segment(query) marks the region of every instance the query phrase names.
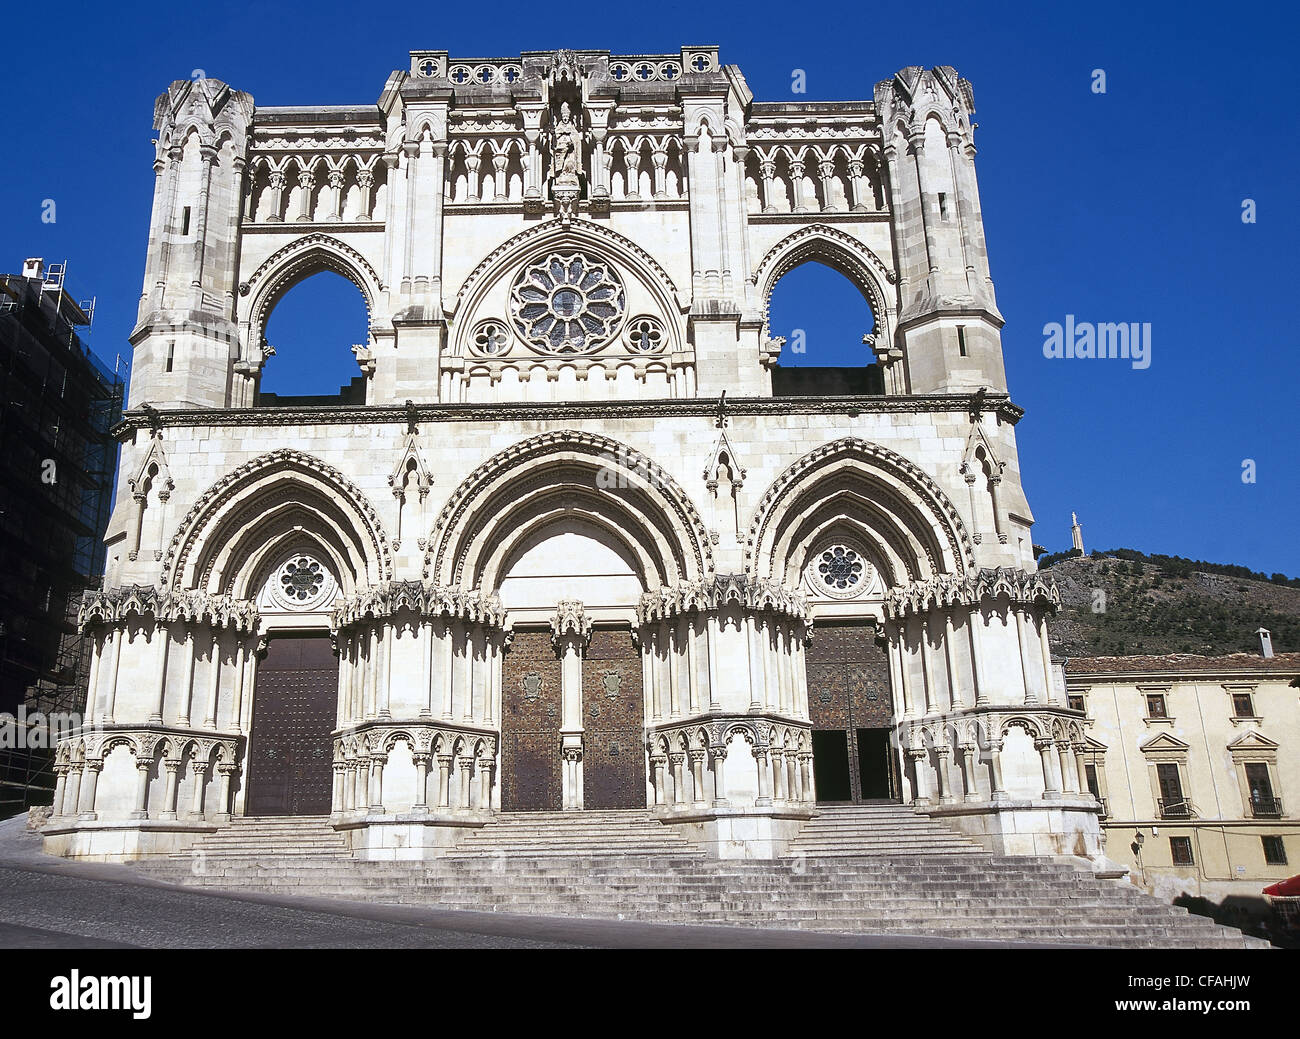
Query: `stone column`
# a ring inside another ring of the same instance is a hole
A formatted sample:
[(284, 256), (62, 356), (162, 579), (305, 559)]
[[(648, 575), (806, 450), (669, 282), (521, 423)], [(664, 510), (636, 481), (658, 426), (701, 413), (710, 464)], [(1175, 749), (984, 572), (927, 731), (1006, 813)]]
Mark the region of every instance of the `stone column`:
[(179, 759), (164, 759), (163, 766), (166, 773), (166, 778), (164, 798), (164, 808), (160, 815), (162, 819), (173, 820), (177, 818), (178, 780), (178, 774), (183, 764)]
[(218, 795), (218, 811), (215, 816), (215, 821), (219, 823), (228, 823), (230, 819), (232, 777), (239, 768), (238, 764), (232, 763), (222, 763), (217, 765), (217, 770), (220, 777), (220, 783)]
[(335, 760), (332, 765), (331, 817), (338, 817), (345, 810), (346, 794), (346, 774), (347, 766), (344, 760)]
[(423, 640), (420, 650), (421, 655), (423, 702), (420, 711), (420, 718), (433, 718), (433, 677), (434, 661), (433, 656), (436, 639), (432, 619), (424, 618), (419, 625), (420, 636)]
[(869, 196), (869, 187), (865, 179), (865, 165), (862, 159), (849, 159), (848, 164), (848, 169), (850, 176), (850, 203), (853, 211), (865, 211), (871, 208), (866, 201)]
[(93, 820), (97, 817), (96, 808), (97, 780), (103, 765), (102, 759), (88, 759), (82, 764), (81, 778), (79, 786), (79, 817), (84, 820)]
[(341, 168), (328, 171), (327, 182), (332, 194), (331, 210), (327, 218), (331, 222), (341, 221), (344, 196), (344, 186), (345, 176)]
[(1073, 767), (1075, 765), (1069, 742), (1063, 740), (1056, 743), (1056, 750), (1058, 758), (1059, 770), (1062, 780), (1062, 792), (1066, 794), (1077, 794), (1079, 790), (1079, 783)]
[(450, 774), (454, 755), (448, 754), (438, 754), (437, 758), (438, 772), (438, 789), (437, 806), (441, 809), (450, 809)]
[(195, 666), (194, 635), (193, 629), (187, 625), (184, 634), (184, 649), (185, 669), (182, 688), (182, 707), (180, 715), (180, 724), (187, 728), (191, 726), (191, 721), (193, 694), (193, 679)]
[(155, 680), (152, 711), (148, 719), (149, 723), (161, 723), (163, 719), (162, 715), (166, 690), (166, 677), (170, 636), (169, 626), (164, 622), (159, 621), (156, 626), (156, 635), (160, 641), (157, 650), (157, 674)]
[(950, 708), (959, 708), (965, 706), (965, 699), (962, 695), (959, 686), (960, 677), (955, 656), (955, 629), (953, 623), (952, 610), (946, 610), (944, 616), (944, 644), (950, 699)]
[(370, 760), (370, 781), (369, 810), (370, 814), (380, 814), (384, 813), (383, 792), (383, 771), (388, 756), (383, 753), (372, 753)]
[(803, 180), (806, 168), (805, 163), (800, 159), (791, 159), (788, 166), (790, 173), (792, 192), (793, 212), (802, 213), (808, 210), (804, 194), (804, 185)]
[(772, 185), (775, 178), (775, 162), (767, 159), (761, 159), (759, 165), (761, 192), (761, 212), (766, 213), (775, 212), (775, 207), (772, 202)]
[(904, 751), (913, 764), (915, 783), (913, 804), (928, 804), (930, 800), (928, 786), (928, 777), (926, 773), (926, 761), (928, 754), (924, 748), (910, 748)]
[(666, 789), (666, 774), (667, 756), (662, 754), (652, 754), (650, 758), (652, 768), (654, 795), (654, 804), (658, 806), (667, 804)]
[(719, 619), (716, 611), (711, 611), (706, 618), (706, 644), (709, 687), (709, 708), (710, 712), (721, 710), (720, 691), (717, 673), (717, 664)]
[(935, 695), (934, 688), (935, 684), (931, 666), (929, 648), (929, 626), (928, 617), (924, 616), (920, 620), (920, 641), (918, 647), (922, 665), (923, 687), (923, 695), (926, 714), (933, 714), (936, 710), (934, 701)]
[(1086, 793), (1090, 796), (1096, 796), (1092, 792), (1087, 783), (1085, 747), (1083, 743), (1072, 744), (1075, 762), (1075, 774), (1077, 778), (1077, 788), (1080, 793)]
[(121, 645), (127, 630), (123, 627), (119, 629), (112, 629), (107, 635), (112, 641), (112, 649), (111, 664), (108, 670), (109, 678), (107, 692), (102, 708), (102, 712), (99, 719), (101, 725), (114, 723), (115, 701), (121, 658)]
[(216, 727), (216, 718), (218, 707), (220, 668), (220, 630), (214, 630), (211, 635), (210, 655), (211, 665), (209, 676), (206, 707), (202, 724), (203, 728), (211, 729)]
[(1061, 785), (1060, 780), (1056, 773), (1056, 756), (1054, 752), (1055, 746), (1054, 741), (1049, 738), (1035, 740), (1035, 747), (1039, 751), (1042, 763), (1044, 782), (1043, 798), (1048, 800), (1059, 799), (1061, 795)]
[(756, 763), (758, 776), (756, 806), (770, 806), (773, 802), (770, 790), (768, 748), (763, 745), (753, 745), (751, 751)]
[(377, 692), (377, 715), (380, 720), (391, 720), (390, 701), (391, 671), (392, 664), (395, 620), (390, 617), (384, 625), (383, 644), (382, 652), (383, 660), (382, 667), (378, 669), (377, 678), (378, 685)]
[(453, 623), (449, 618), (445, 623), (444, 631), (445, 659), (445, 664), (442, 675), (441, 692), (441, 717), (445, 720), (451, 720), (453, 713), (453, 679), (455, 659), (455, 641), (453, 633)]
[(360, 189), (360, 203), (358, 212), (355, 219), (359, 221), (367, 221), (371, 219), (372, 194), (374, 179), (373, 170), (364, 169), (357, 172), (357, 182)]
[(152, 760), (136, 760), (137, 779), (135, 795), (135, 805), (130, 817), (134, 819), (148, 819), (149, 773), (152, 767)]
[(774, 804), (787, 801), (786, 784), (787, 777), (784, 748), (772, 747), (768, 750), (771, 756), (772, 794)]
[(1047, 625), (1045, 616), (1040, 615), (1037, 627), (1041, 652), (1041, 660), (1044, 679), (1044, 699), (1050, 703), (1060, 703), (1059, 699), (1054, 695), (1054, 685), (1052, 679), (1050, 650)]
[(315, 175), (309, 171), (301, 171), (297, 177), (298, 185), (302, 190), (300, 198), (299, 214), (296, 218), (298, 222), (307, 222), (312, 220), (311, 207), (311, 192), (315, 185)]
[(683, 767), (686, 756), (684, 752), (673, 752), (668, 755), (673, 783), (673, 805), (677, 807), (685, 804), (685, 799)]
[(708, 753), (703, 749), (689, 751), (692, 774), (692, 804), (696, 807), (704, 807), (707, 803), (705, 795), (704, 769)]
[(729, 804), (725, 779), (725, 762), (727, 754), (727, 747), (718, 745), (710, 748), (714, 777), (714, 798), (712, 802), (714, 806), (725, 806)]
[(52, 817), (62, 817), (63, 813), (63, 801), (67, 784), (67, 776), (70, 766), (63, 764), (55, 764), (54, 769), (57, 778), (52, 809)]
[(951, 803), (955, 800), (950, 791), (950, 779), (948, 771), (949, 760), (952, 753), (951, 747), (947, 745), (941, 745), (935, 748), (936, 756), (936, 773), (938, 781), (939, 795), (939, 804), (946, 804)]
[(343, 811), (348, 812), (354, 811), (356, 807), (356, 768), (354, 759), (346, 759), (343, 765)]
[(427, 785), (430, 761), (430, 755), (421, 753), (413, 757), (416, 770), (416, 795), (413, 808), (415, 812), (422, 814), (428, 812), (427, 797)]
[(815, 788), (812, 773), (812, 765), (813, 755), (809, 750), (799, 753), (799, 801), (804, 802), (815, 802)]
[(834, 179), (835, 167), (833, 160), (823, 159), (818, 161), (818, 175), (822, 190), (822, 196), (825, 201), (824, 211), (835, 211), (833, 200), (832, 185)]
[(478, 759), (479, 782), (478, 801), (477, 807), (481, 811), (491, 811), (492, 773), (493, 759), (485, 755)]
[(68, 767), (68, 776), (67, 785), (65, 789), (63, 805), (63, 814), (72, 818), (79, 814), (81, 785), (83, 766), (83, 762), (71, 762)]
[(1028, 662), (1026, 655), (1028, 651), (1023, 611), (1012, 604), (1011, 611), (1015, 618), (1018, 647), (1024, 687), (1024, 704), (1029, 705), (1034, 705), (1041, 702), (1039, 696), (1031, 678), (1033, 671)]
[(993, 783), (992, 800), (1009, 800), (1009, 795), (1005, 788), (1001, 757), (1004, 742), (1002, 738), (989, 741), (990, 759)]
[(473, 706), (475, 655), (475, 626), (467, 623), (465, 627), (465, 635), (463, 665), (463, 679), (465, 692), (462, 713), (462, 720), (468, 722), (473, 720)]
[(459, 760), (459, 766), (461, 774), (461, 784), (459, 802), (459, 810), (468, 811), (470, 806), (471, 783), (474, 761), (472, 757), (462, 756)]
[(672, 622), (669, 626), (666, 641), (666, 645), (668, 656), (668, 672), (670, 711), (670, 718), (677, 718), (681, 716), (679, 643), (680, 617), (674, 617)]
[(963, 801), (976, 801), (980, 800), (974, 765), (974, 756), (976, 748), (973, 743), (960, 744), (959, 751), (961, 755), (964, 794)]
[(194, 756), (191, 760), (191, 773), (193, 781), (193, 789), (191, 805), (191, 815), (200, 818), (204, 815), (204, 797), (209, 765), (209, 763)]

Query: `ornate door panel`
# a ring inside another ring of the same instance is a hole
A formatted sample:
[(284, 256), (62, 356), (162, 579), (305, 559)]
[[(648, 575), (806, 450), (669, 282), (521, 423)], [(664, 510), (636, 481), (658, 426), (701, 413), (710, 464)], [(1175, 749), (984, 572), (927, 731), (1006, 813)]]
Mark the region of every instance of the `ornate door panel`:
[[(875, 643), (874, 626), (869, 622), (820, 622), (805, 652), (810, 714), (814, 732), (825, 734), (814, 739), (814, 766), (819, 800), (859, 800), (893, 795), (896, 787), (891, 781), (882, 783), (881, 763), (874, 758), (882, 753), (892, 756), (892, 745), (882, 751), (879, 736), (867, 734), (892, 728), (893, 720), (888, 661), (885, 651)], [(885, 763), (885, 777), (893, 777), (892, 759)], [(816, 746), (820, 743), (823, 749), (820, 762), (816, 755)]]
[(641, 659), (627, 629), (596, 629), (593, 633), (582, 662), (584, 743), (583, 762), (583, 805), (587, 809), (644, 808), (647, 802), (644, 716)]
[(257, 662), (248, 764), (249, 787), (246, 802), (246, 815), (326, 815), (332, 810), (332, 734), (336, 719), (339, 662), (326, 635), (315, 637), (272, 637), (264, 658)]
[(560, 752), (560, 733), (562, 721), (562, 671), (547, 631), (521, 631), (516, 633), (503, 661), (502, 684), (502, 753), (501, 802), (503, 811), (558, 811), (562, 806), (562, 766)]

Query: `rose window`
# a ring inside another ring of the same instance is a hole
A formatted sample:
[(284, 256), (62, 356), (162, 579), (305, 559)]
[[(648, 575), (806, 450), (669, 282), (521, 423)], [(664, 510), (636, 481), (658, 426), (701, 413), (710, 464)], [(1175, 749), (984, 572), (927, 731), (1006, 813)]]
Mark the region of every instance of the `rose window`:
[(822, 552), (816, 564), (818, 576), (827, 588), (834, 591), (843, 592), (853, 589), (862, 581), (864, 570), (864, 562), (855, 550), (841, 545), (836, 545)]
[(517, 278), (511, 292), (512, 319), (520, 336), (536, 349), (555, 354), (576, 354), (594, 350), (612, 337), (623, 315), (625, 298), (621, 281), (609, 265), (581, 254), (565, 255), (551, 254), (525, 268)]
[(325, 578), (325, 573), (320, 563), (306, 556), (299, 556), (289, 561), (281, 568), (280, 581), (282, 594), (288, 599), (303, 602), (316, 597), (321, 591)]

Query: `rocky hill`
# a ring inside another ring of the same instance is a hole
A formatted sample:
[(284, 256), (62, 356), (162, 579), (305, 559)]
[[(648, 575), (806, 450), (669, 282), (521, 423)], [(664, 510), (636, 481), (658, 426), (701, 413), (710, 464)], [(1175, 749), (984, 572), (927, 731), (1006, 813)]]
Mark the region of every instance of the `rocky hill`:
[(1111, 656), (1186, 653), (1216, 656), (1237, 652), (1258, 653), (1260, 645), (1256, 630), (1262, 626), (1270, 631), (1276, 652), (1300, 650), (1300, 587), (1277, 574), (1271, 582), (1261, 575), (1243, 576), (1244, 568), (1223, 566), (1199, 571), (1191, 561), (1120, 550), (1131, 559), (1102, 554), (1044, 561), (1044, 572), (1055, 578), (1061, 593), (1063, 607), (1049, 626), (1053, 657)]

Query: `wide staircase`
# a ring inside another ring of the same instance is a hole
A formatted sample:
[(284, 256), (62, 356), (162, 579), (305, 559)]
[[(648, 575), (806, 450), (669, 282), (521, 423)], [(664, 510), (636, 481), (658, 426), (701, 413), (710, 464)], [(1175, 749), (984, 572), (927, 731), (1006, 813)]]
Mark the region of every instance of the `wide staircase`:
[(1148, 896), (1126, 882), (1098, 880), (1091, 872), (1048, 858), (995, 856), (938, 823), (896, 805), (821, 809), (780, 860), (708, 860), (675, 830), (638, 811), (508, 814), (500, 816), (435, 861), (371, 862), (353, 859), (325, 818), (239, 819), (186, 852), (138, 863), (142, 872), (187, 886), (542, 915), (776, 928), (877, 935), (899, 935), (1129, 947), (1239, 948), (1268, 945)]

